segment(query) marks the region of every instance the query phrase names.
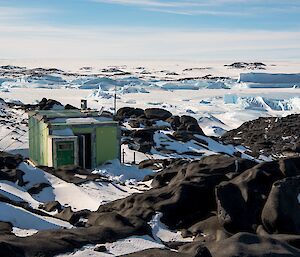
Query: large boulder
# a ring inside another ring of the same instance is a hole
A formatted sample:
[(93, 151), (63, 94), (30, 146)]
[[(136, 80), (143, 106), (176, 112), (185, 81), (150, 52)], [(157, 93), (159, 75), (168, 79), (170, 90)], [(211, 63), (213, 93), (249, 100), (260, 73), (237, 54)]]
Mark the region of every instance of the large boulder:
[(194, 224), (186, 230), (183, 231), (183, 236), (188, 237), (195, 237), (197, 241), (201, 241), (210, 242), (223, 240), (228, 238), (233, 235), (229, 233), (220, 225), (220, 224), (217, 216), (214, 215), (204, 220), (202, 220)]
[(140, 256), (147, 257), (211, 257), (211, 255), (207, 249), (203, 247), (198, 249), (198, 252), (194, 253), (192, 253), (178, 252), (167, 249), (149, 249), (134, 253), (126, 255), (120, 256), (121, 257), (142, 257)]
[(300, 202), (299, 204), (300, 196), (299, 198), (300, 190), (300, 176), (295, 177), (291, 177), (275, 182), (269, 195), (266, 203), (263, 209), (262, 216), (262, 221), (264, 226), (269, 233), (297, 234), (300, 235)]
[(37, 107), (39, 110), (45, 110), (60, 109), (64, 109), (64, 107), (60, 102), (56, 101), (57, 100), (43, 98), (38, 104)]
[(192, 133), (204, 135), (204, 134), (197, 121), (195, 118), (187, 115), (184, 115), (180, 117), (180, 126), (178, 128), (179, 131), (185, 131), (192, 132)]
[(168, 122), (171, 126), (173, 130), (177, 130), (181, 123), (180, 121), (180, 117), (176, 115), (177, 116), (172, 116), (167, 119), (166, 122)]
[(13, 246), (5, 242), (0, 242), (0, 250), (1, 256), (10, 257), (21, 257), (25, 256), (23, 250), (20, 248), (16, 246)]
[(278, 162), (261, 163), (252, 168), (247, 170), (238, 176), (229, 181), (220, 183), (216, 189), (216, 195), (218, 206), (218, 215), (220, 223), (230, 232), (235, 233), (242, 231), (254, 232), (260, 223), (260, 217), (263, 206), (274, 182), (283, 178), (283, 175), (279, 168)]
[(218, 205), (218, 215), (220, 223), (230, 232), (235, 233), (241, 231), (255, 232), (257, 228), (261, 223), (261, 214), (273, 184), (277, 181), (287, 177), (300, 175), (300, 157), (295, 157), (293, 158), (287, 158), (277, 161), (261, 163), (252, 168), (247, 170), (238, 176), (229, 181), (222, 182), (216, 189), (216, 194)]
[(61, 204), (57, 201), (49, 201), (51, 202), (47, 202), (42, 205), (41, 208), (48, 212), (58, 211), (59, 213), (62, 209), (62, 208)]
[(118, 110), (115, 118), (118, 120), (123, 120), (127, 118), (134, 117), (138, 117), (144, 114), (144, 110), (139, 108), (125, 107), (123, 107), (119, 109)]
[(3, 168), (12, 169), (16, 169), (23, 160), (23, 157), (20, 155), (14, 155), (4, 152), (0, 152), (0, 169), (5, 169)]
[(145, 113), (146, 118), (151, 119), (166, 120), (172, 116), (172, 113), (164, 109), (156, 108), (147, 108), (149, 109), (145, 109), (144, 113)]
[(129, 145), (130, 149), (138, 151), (145, 153), (149, 153), (154, 145), (154, 139), (153, 137), (156, 130), (152, 128), (142, 129), (133, 131), (130, 136), (131, 136), (133, 143), (132, 143)]
[(246, 233), (238, 233), (233, 236), (225, 240), (209, 244), (207, 246), (211, 253), (213, 257), (236, 257), (240, 256), (247, 257), (291, 257), (300, 256), (300, 250), (295, 248), (284, 242), (274, 239), (270, 237), (258, 236), (254, 234)]

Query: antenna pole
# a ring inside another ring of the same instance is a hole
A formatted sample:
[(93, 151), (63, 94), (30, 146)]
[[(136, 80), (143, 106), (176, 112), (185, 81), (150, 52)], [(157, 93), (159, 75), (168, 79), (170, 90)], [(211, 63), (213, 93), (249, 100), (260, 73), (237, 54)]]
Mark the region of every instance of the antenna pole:
[(117, 97), (116, 93), (117, 89), (115, 84), (115, 87), (114, 100), (114, 115), (116, 115), (117, 109), (116, 110), (117, 106)]

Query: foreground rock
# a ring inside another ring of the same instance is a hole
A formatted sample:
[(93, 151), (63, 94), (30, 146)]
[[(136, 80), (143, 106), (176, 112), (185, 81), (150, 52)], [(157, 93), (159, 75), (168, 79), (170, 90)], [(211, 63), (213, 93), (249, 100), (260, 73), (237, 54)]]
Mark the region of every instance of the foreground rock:
[(283, 256), (288, 257), (292, 257), (300, 256), (300, 250), (293, 247), (283, 242), (273, 239), (269, 237), (261, 237), (253, 234), (245, 233), (239, 233), (225, 240), (212, 244), (208, 247), (213, 257), (233, 257), (237, 256), (250, 257), (281, 257)]
[(300, 204), (298, 199), (300, 192), (300, 176), (283, 179), (276, 182), (273, 186), (263, 210), (262, 215), (262, 220), (263, 224), (267, 231), (271, 233), (284, 234), (296, 234), (300, 235)]
[[(296, 196), (299, 191), (300, 158), (289, 158), (271, 162), (258, 164), (254, 161), (222, 155), (215, 155), (192, 161), (180, 159), (165, 161), (163, 170), (154, 175), (151, 190), (133, 195), (101, 206), (96, 212), (84, 210), (76, 212), (72, 211), (70, 207), (61, 209), (59, 202), (50, 202), (41, 207), (50, 211), (55, 210), (59, 211), (56, 217), (69, 221), (75, 228), (43, 231), (25, 238), (15, 236), (11, 231), (10, 227), (5, 224), (0, 232), (0, 250), (8, 256), (54, 256), (61, 253), (71, 252), (89, 244), (103, 244), (107, 242), (112, 242), (135, 235), (147, 235), (152, 236), (152, 230), (148, 222), (158, 213), (162, 214), (161, 222), (175, 231), (181, 231), (183, 236), (195, 238), (192, 243), (176, 242), (162, 242), (166, 244), (165, 250), (151, 249), (128, 256), (164, 256), (193, 257), (200, 256), (224, 257), (247, 256), (251, 257), (274, 256), (299, 256), (299, 250), (293, 247), (299, 247), (298, 224), (299, 207), (296, 203)], [(64, 170), (64, 179), (72, 182), (73, 178)], [(268, 233), (279, 233), (273, 236)], [(83, 225), (82, 220), (88, 220)], [(284, 213), (283, 209), (290, 211)]]

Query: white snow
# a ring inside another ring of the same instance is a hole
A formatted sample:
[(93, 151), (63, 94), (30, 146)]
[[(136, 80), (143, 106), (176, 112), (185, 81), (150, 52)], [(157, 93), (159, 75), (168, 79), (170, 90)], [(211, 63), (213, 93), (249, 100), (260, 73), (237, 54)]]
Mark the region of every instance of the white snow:
[(31, 236), (37, 233), (39, 231), (35, 229), (22, 229), (15, 227), (14, 226), (12, 232), (18, 237), (26, 237)]
[(56, 130), (52, 130), (52, 135), (57, 136), (74, 136), (74, 135), (73, 131), (69, 128), (65, 128), (65, 129)]
[(18, 186), (12, 182), (8, 181), (0, 181), (0, 194), (12, 200), (17, 202), (21, 202), (25, 201), (28, 202), (31, 207), (35, 209), (38, 209), (38, 206), (42, 203), (33, 199), (32, 196), (23, 188)]
[(101, 121), (106, 121), (109, 119), (101, 117), (96, 117), (90, 118), (92, 117), (88, 117), (84, 118), (67, 118), (66, 121), (67, 124), (88, 124), (99, 123)]
[[(64, 181), (53, 175), (45, 172), (40, 169), (31, 166), (23, 162), (19, 167), (25, 174), (24, 177), (24, 181), (30, 182), (24, 186), (24, 189), (19, 187), (12, 183), (11, 184), (7, 183), (0, 184), (2, 190), (6, 192), (6, 194), (10, 194), (10, 197), (16, 197), (16, 194), (21, 199), (28, 202), (32, 207), (36, 208), (40, 203), (44, 203), (50, 201), (58, 201), (64, 206), (70, 206), (75, 211), (86, 209), (93, 211), (97, 210), (100, 205), (112, 201), (122, 198), (139, 191), (138, 187), (119, 185), (114, 183), (102, 182), (89, 182), (78, 185)], [(41, 193), (30, 196), (26, 191), (33, 186), (33, 185), (40, 183), (46, 183), (52, 186), (44, 188)], [(135, 178), (138, 178), (138, 169), (136, 168), (127, 167), (127, 172), (135, 171)], [(107, 167), (113, 171), (115, 170), (111, 165)], [(122, 167), (119, 163), (115, 168)], [(128, 176), (133, 176), (134, 174), (128, 174)], [(11, 188), (6, 185), (12, 185)]]
[(152, 229), (152, 233), (156, 241), (171, 242), (192, 242), (193, 240), (193, 238), (183, 238), (180, 231), (172, 231), (168, 229), (166, 225), (163, 224), (160, 220), (162, 216), (162, 213), (156, 213), (153, 217), (149, 224), (150, 225)]
[(22, 208), (14, 206), (8, 203), (0, 202), (0, 220), (5, 222), (9, 222), (13, 224), (13, 226), (22, 229), (28, 229), (43, 230), (63, 228), (63, 227), (68, 228), (73, 227), (68, 223), (64, 221), (50, 217), (41, 216), (28, 211)]
[(69, 256), (78, 257), (88, 257), (86, 256), (95, 257), (102, 257), (119, 256), (137, 252), (148, 249), (157, 248), (166, 248), (163, 244), (157, 242), (152, 238), (148, 236), (133, 236), (128, 238), (117, 241), (113, 243), (108, 243), (104, 244), (107, 250), (105, 253), (93, 251), (98, 246), (87, 246), (79, 250), (72, 253), (66, 254), (57, 255), (56, 257), (65, 257)]
[(167, 136), (171, 132), (163, 131), (159, 131), (154, 133), (154, 140), (157, 147), (163, 147), (167, 149), (175, 151), (175, 153), (171, 153), (166, 155), (166, 157), (178, 157), (183, 154), (187, 157), (194, 158), (188, 154), (184, 154), (192, 151), (200, 154), (207, 155), (212, 155), (216, 153), (226, 153), (230, 155), (239, 150), (231, 145), (224, 145), (212, 139), (205, 136), (197, 135), (194, 136), (198, 138), (207, 143), (202, 144), (193, 140), (186, 142), (182, 142), (174, 140)]
[(143, 169), (138, 169), (138, 167), (131, 165), (125, 164), (121, 164), (119, 160), (113, 160), (108, 163), (100, 168), (93, 171), (93, 173), (97, 174), (101, 174), (109, 177), (110, 179), (124, 182), (129, 180), (136, 181), (141, 181), (146, 175), (150, 175), (153, 174), (153, 170)]

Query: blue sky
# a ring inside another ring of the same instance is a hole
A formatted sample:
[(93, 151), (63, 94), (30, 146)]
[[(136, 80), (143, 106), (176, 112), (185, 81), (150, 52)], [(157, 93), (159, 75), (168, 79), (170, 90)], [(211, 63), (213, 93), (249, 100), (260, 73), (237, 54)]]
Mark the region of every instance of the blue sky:
[(153, 0), (11, 0), (0, 0), (0, 58), (110, 58), (185, 59), (287, 59), (295, 59), (300, 58), (300, 0), (281, 1), (277, 0)]

